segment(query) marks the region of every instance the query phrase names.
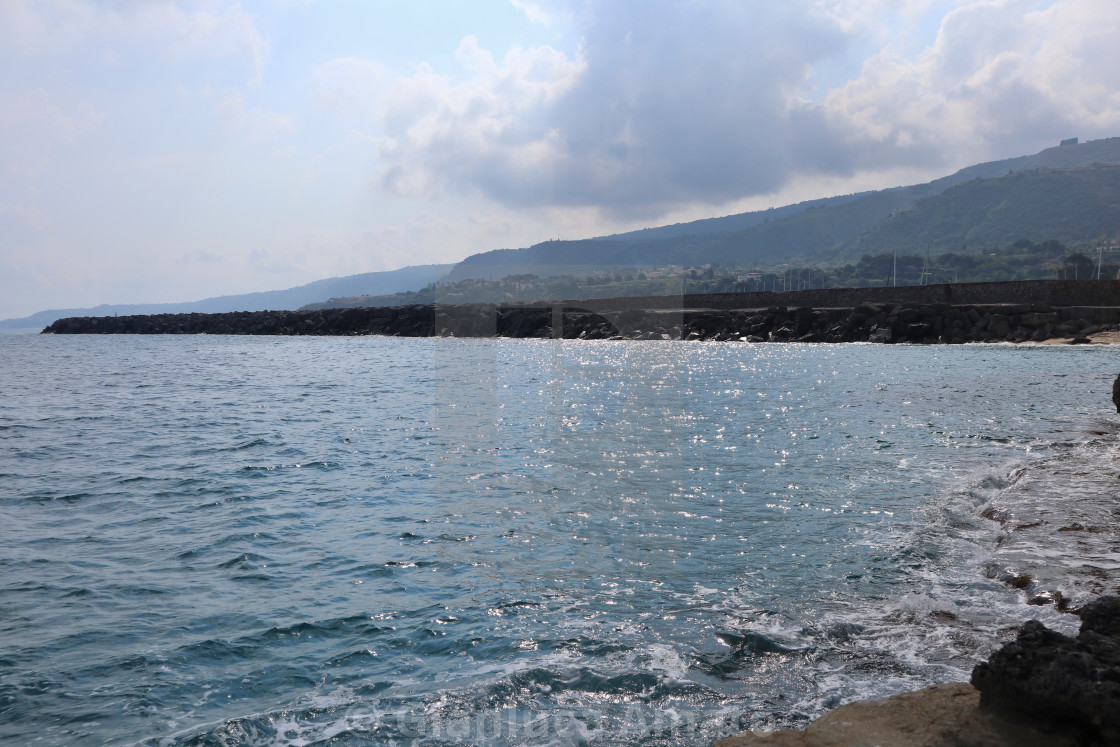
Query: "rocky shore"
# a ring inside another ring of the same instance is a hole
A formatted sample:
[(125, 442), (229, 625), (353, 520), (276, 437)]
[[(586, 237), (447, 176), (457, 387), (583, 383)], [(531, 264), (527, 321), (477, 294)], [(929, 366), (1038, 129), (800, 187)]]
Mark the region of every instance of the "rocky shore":
[(894, 746), (924, 745), (928, 747), (1033, 747), (1075, 745), (1098, 747), (1120, 744), (1120, 597), (1106, 595), (1080, 608), (1081, 628), (1076, 639), (1050, 630), (1035, 620), (1022, 626), (1015, 641), (1008, 643), (974, 669), (970, 683), (953, 683), (879, 700), (851, 703), (828, 713), (803, 730), (787, 730), (767, 733), (749, 732), (718, 741), (714, 747), (821, 747)]
[(358, 335), (600, 339), (708, 340), (753, 342), (859, 342), (945, 344), (976, 342), (1040, 342), (1058, 339), (1081, 342), (1120, 323), (1120, 306), (1051, 306), (1047, 304), (970, 304), (864, 303), (853, 307), (829, 308), (774, 306), (763, 308), (609, 308), (611, 303), (588, 301), (578, 303), (523, 305), (482, 304), (466, 305), (441, 304), (304, 311), (275, 311), (106, 317), (75, 317), (60, 319), (42, 331), (55, 334), (228, 334), (251, 335)]

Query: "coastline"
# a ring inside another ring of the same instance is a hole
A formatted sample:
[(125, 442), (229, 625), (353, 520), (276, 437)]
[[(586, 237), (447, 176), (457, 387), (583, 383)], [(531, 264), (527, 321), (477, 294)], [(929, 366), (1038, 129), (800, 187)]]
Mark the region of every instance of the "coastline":
[(944, 684), (881, 699), (852, 702), (823, 715), (804, 729), (769, 732), (746, 732), (716, 741), (712, 747), (759, 747), (766, 744), (787, 747), (888, 747), (921, 744), (930, 747), (1034, 747), (1076, 745), (1095, 747), (1120, 743), (1120, 596), (1103, 595), (1091, 600), (1076, 612), (1082, 622), (1076, 638), (1050, 630), (1036, 620), (1023, 623), (1014, 640), (1005, 644), (972, 670), (970, 682)]
[(852, 307), (681, 308), (611, 307), (611, 303), (588, 301), (547, 305), (467, 304), (454, 305), (436, 304), (291, 312), (281, 311), (63, 318), (44, 329), (43, 334), (218, 334), (231, 335), (440, 337), (614, 340), (703, 340), (750, 343), (776, 342), (918, 344), (1013, 343), (1085, 344), (1119, 340), (1120, 306), (1052, 306), (1047, 303), (951, 305), (947, 304), (865, 303)]
[[(1113, 345), (1120, 344), (1120, 330), (1112, 329), (1108, 329), (1085, 336), (1090, 340), (1090, 344), (1101, 345)], [(1054, 338), (1038, 342), (1025, 342), (1019, 344), (1028, 345), (1038, 345), (1042, 346), (1059, 345), (1068, 345), (1073, 343), (1074, 338)]]

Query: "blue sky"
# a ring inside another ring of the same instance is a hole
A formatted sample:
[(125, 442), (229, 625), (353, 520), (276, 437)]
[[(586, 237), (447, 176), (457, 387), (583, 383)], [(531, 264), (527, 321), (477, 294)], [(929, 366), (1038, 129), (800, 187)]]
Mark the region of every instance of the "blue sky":
[(1031, 153), (1072, 135), (1087, 139), (1120, 135), (1120, 5), (1111, 0), (790, 0), (780, 3), (739, 0), (495, 0), (488, 2), (237, 0), (7, 0), (0, 4), (0, 319), (46, 309), (113, 303), (177, 301), (287, 287), (325, 277), (462, 259), (470, 253), (739, 212), (820, 196), (928, 180), (975, 162)]

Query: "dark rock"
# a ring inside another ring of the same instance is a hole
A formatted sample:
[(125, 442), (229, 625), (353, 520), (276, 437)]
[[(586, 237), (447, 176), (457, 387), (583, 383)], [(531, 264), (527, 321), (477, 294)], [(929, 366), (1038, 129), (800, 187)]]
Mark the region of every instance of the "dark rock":
[(906, 325), (905, 334), (912, 339), (922, 339), (934, 333), (934, 326), (924, 323), (914, 323)]
[(1118, 376), (1113, 385), (1112, 396), (1113, 402), (1117, 409), (1118, 413), (1120, 413), (1120, 376)]
[(794, 337), (795, 332), (787, 326), (782, 326), (770, 333), (770, 340), (778, 342), (788, 341)]
[(922, 316), (921, 312), (917, 309), (913, 308), (903, 308), (897, 310), (897, 317), (899, 321), (905, 324), (917, 323), (921, 320)]
[(1120, 596), (1107, 596), (1099, 598), (1093, 603), (1084, 606), (1078, 612), (1081, 622), (1080, 633), (1090, 632), (1105, 637), (1120, 640)]
[[(1053, 323), (1054, 318), (1071, 318), (1084, 313), (1080, 307), (1060, 307), (1009, 316), (1012, 306), (951, 306), (943, 303), (919, 304), (886, 304), (820, 308), (776, 306), (748, 310), (722, 307), (671, 308), (659, 306), (598, 311), (603, 300), (558, 304), (439, 304), (298, 311), (271, 311), (59, 319), (43, 332), (62, 334), (227, 334), (250, 335), (360, 335), (599, 339), (767, 340), (840, 343), (869, 341), (958, 344), (964, 342), (1042, 340), (1079, 333), (1074, 322)], [(1079, 335), (1085, 337), (1100, 326), (1087, 326)]]
[(996, 314), (992, 316), (986, 328), (995, 336), (999, 338), (1007, 338), (1011, 333), (1010, 319), (1005, 316)]
[(1063, 735), (1074, 735), (1083, 744), (1120, 745), (1120, 596), (1100, 597), (1080, 610), (1082, 622), (1079, 635), (1075, 638), (1050, 630), (1037, 621), (1029, 621), (1021, 628), (1016, 640), (1005, 645), (986, 662), (975, 666), (971, 683), (980, 691), (982, 708), (1044, 723)]
[(886, 327), (882, 327), (873, 329), (868, 338), (868, 342), (881, 343), (889, 343), (892, 339), (892, 332), (890, 328)]
[(1036, 312), (1032, 313), (1025, 313), (1020, 316), (1019, 323), (1028, 328), (1037, 329), (1048, 324), (1054, 324), (1060, 322), (1059, 314), (1053, 313), (1043, 313)]

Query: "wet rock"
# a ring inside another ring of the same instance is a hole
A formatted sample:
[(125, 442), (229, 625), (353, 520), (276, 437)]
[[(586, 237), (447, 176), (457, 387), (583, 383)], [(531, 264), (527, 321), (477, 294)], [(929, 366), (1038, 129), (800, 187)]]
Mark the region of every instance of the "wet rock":
[(1112, 396), (1112, 400), (1117, 409), (1118, 413), (1120, 413), (1120, 376), (1118, 376), (1113, 385)]
[(1021, 629), (1016, 639), (993, 654), (988, 662), (977, 665), (972, 674), (972, 683), (981, 693), (981, 707), (985, 710), (1035, 722), (1042, 728), (1073, 736), (1082, 744), (1120, 745), (1120, 596), (1100, 597), (1078, 611), (1083, 623), (1076, 639), (1050, 630), (1037, 621), (1028, 621)]

